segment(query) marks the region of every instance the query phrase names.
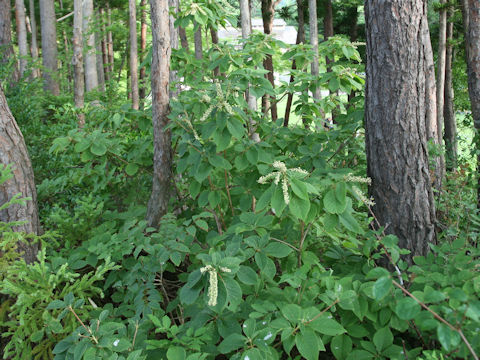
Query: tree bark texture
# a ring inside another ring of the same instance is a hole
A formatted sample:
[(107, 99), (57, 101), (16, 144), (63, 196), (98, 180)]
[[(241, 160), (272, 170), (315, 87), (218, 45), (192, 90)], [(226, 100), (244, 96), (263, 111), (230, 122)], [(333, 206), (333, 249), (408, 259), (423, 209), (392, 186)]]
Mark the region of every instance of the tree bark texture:
[(103, 60), (102, 43), (102, 36), (101, 32), (102, 26), (102, 17), (99, 8), (95, 12), (96, 22), (95, 31), (94, 36), (95, 34), (96, 64), (97, 72), (98, 86), (100, 91), (105, 92), (105, 76)]
[[(305, 27), (303, 5), (303, 0), (297, 0), (297, 10), (298, 26), (297, 33), (296, 44), (305, 43)], [(283, 126), (288, 128), (289, 123), (289, 119), (291, 111), (291, 108), (293, 100), (293, 93), (290, 92), (287, 97), (287, 99), (284, 117), (284, 121)], [(292, 62), (292, 68), (291, 66), (292, 71), (297, 69), (295, 58)], [(289, 80), (291, 84), (294, 80), (294, 76), (292, 73)], [(318, 41), (317, 43), (317, 61), (318, 59)], [(318, 32), (318, 26), (317, 29)]]
[(19, 52), (20, 76), (23, 76), (27, 68), (28, 60), (27, 61), (28, 53), (27, 33), (26, 22), (26, 17), (24, 1), (22, 0), (15, 0), (15, 7), (16, 25), (18, 45)]
[(138, 52), (137, 37), (136, 14), (136, 0), (129, 0), (129, 22), (130, 54), (129, 58), (130, 62), (130, 73), (131, 87), (132, 109), (139, 110), (139, 96), (138, 73)]
[[(329, 38), (334, 35), (333, 18), (333, 14), (332, 1), (330, 0), (326, 0), (325, 2), (325, 6), (324, 27), (324, 38), (325, 42)], [(326, 61), (327, 65), (331, 63), (333, 59), (329, 59), (327, 56)], [(330, 69), (328, 66), (327, 70), (330, 71)]]
[[(146, 54), (147, 34), (147, 0), (141, 0), (140, 4), (141, 12), (141, 20), (140, 43), (140, 60), (143, 64)], [(146, 94), (146, 70), (145, 66), (141, 66), (139, 74), (139, 93), (140, 105), (143, 110), (144, 101)]]
[[(462, 10), (464, 21), (466, 54), (468, 77), (468, 85), (471, 108), (475, 129), (480, 130), (480, 2), (477, 0), (462, 0)], [(477, 173), (480, 173), (480, 154), (477, 158)], [(480, 208), (480, 179), (479, 177), (478, 192), (478, 205)]]
[[(210, 31), (212, 43), (212, 47), (215, 45), (217, 45), (219, 41), (218, 34), (217, 30), (216, 30), (212, 27), (210, 27)], [(219, 67), (216, 67), (213, 72), (214, 78), (218, 78), (220, 75)]]
[[(11, 31), (11, 7), (10, 0), (0, 0), (0, 64), (6, 64), (14, 58), (14, 53), (12, 44)], [(19, 78), (19, 73), (18, 68), (15, 64), (11, 78), (9, 80), (12, 82), (17, 82)]]
[(154, 137), (154, 170), (152, 192), (148, 205), (146, 218), (149, 226), (158, 227), (161, 218), (168, 210), (168, 206), (170, 195), (172, 191), (172, 172), (171, 168), (172, 164), (171, 131), (164, 128), (169, 122), (168, 116), (169, 110), (169, 82), (171, 47), (170, 40), (169, 9), (169, 5), (168, 0), (150, 0), (151, 12), (152, 44), (153, 42), (151, 73), (152, 105), (152, 114)]
[(454, 107), (454, 96), (452, 72), (453, 52), (453, 28), (454, 24), (452, 20), (453, 11), (450, 7), (447, 14), (447, 20), (451, 20), (447, 24), (446, 47), (445, 85), (445, 91), (444, 95), (445, 99), (444, 108), (444, 138), (446, 149), (446, 167), (448, 171), (456, 170), (457, 164), (457, 136), (456, 121)]
[(186, 50), (185, 51), (189, 52), (189, 48), (188, 39), (186, 34), (186, 30), (184, 28), (180, 27), (179, 28), (179, 34), (182, 48)]
[(54, 95), (59, 95), (60, 91), (59, 84), (57, 77), (58, 65), (56, 32), (56, 19), (54, 5), (54, 0), (39, 0), (40, 8), (41, 32), (42, 57), (42, 61), (44, 69), (43, 74), (45, 91), (48, 91)]
[(87, 92), (96, 89), (98, 86), (98, 79), (96, 63), (96, 54), (95, 38), (94, 23), (93, 0), (83, 0), (83, 33), (85, 41), (86, 48), (84, 52), (85, 54), (84, 58), (85, 76), (85, 87)]
[[(175, 23), (175, 17), (172, 12), (178, 13), (180, 10), (180, 5), (179, 0), (168, 0), (170, 11), (169, 23), (170, 27), (170, 45), (171, 49), (178, 49), (180, 44), (179, 43), (179, 29), (175, 26), (174, 21)], [(170, 70), (169, 73), (170, 94), (170, 99), (175, 98), (179, 95), (180, 89), (180, 85), (178, 81), (177, 71)]]
[[(35, 14), (35, 5), (34, 0), (29, 0), (29, 13), (30, 17), (31, 35), (31, 44), (30, 48), (31, 56), (34, 63), (38, 60), (39, 52), (37, 38), (37, 28)], [(32, 70), (32, 77), (36, 78), (40, 76), (40, 72), (38, 68), (34, 66)]]
[[(309, 12), (310, 39), (310, 43), (312, 47), (314, 53), (311, 65), (311, 73), (315, 78), (319, 78), (319, 66), (318, 43), (318, 30), (317, 11), (316, 0), (308, 0)], [(316, 86), (313, 90), (313, 97), (315, 101), (319, 101), (321, 96), (321, 89)]]
[[(114, 77), (113, 76), (114, 68), (114, 49), (113, 36), (112, 31), (108, 30), (107, 35), (107, 46), (108, 58), (109, 68), (110, 78)], [(107, 1), (107, 25), (109, 29), (110, 29), (111, 25), (112, 25), (111, 20), (111, 9)]]
[(202, 29), (200, 25), (198, 25), (198, 29), (194, 32), (194, 44), (195, 58), (197, 59), (201, 59), (203, 58), (203, 54), (202, 35)]
[[(263, 23), (264, 33), (268, 35), (272, 34), (275, 9), (276, 5), (280, 2), (277, 0), (261, 0), (261, 10)], [(277, 112), (277, 106), (275, 97), (265, 94), (262, 98), (262, 110), (265, 114), (270, 107), (271, 113), (272, 121), (276, 121), (278, 117)], [(264, 67), (268, 72), (266, 76), (274, 89), (275, 87), (274, 79), (274, 75), (273, 60), (272, 55), (267, 54), (263, 63)]]
[[(82, 0), (74, 0), (73, 41), (72, 39), (73, 47), (73, 52), (72, 63), (74, 70), (74, 99), (75, 107), (81, 109), (84, 107), (84, 98), (85, 86), (84, 75), (83, 52), (83, 30), (82, 32), (83, 15)], [(78, 123), (80, 127), (83, 127), (85, 123), (85, 114), (79, 112), (78, 117)]]
[[(26, 221), (26, 223), (15, 227), (14, 230), (20, 232), (39, 234), (40, 230), (37, 205), (37, 198), (33, 171), (23, 136), (9, 108), (1, 86), (0, 89), (0, 166), (5, 166), (11, 164), (13, 168), (13, 177), (0, 186), (0, 205), (3, 205), (20, 192), (22, 197), (27, 197), (32, 198), (25, 205), (15, 204), (0, 212), (0, 221), (5, 222)], [(35, 260), (37, 252), (37, 245), (19, 242), (18, 245), (19, 250), (25, 254), (23, 256), (29, 264)]]
[(425, 70), (426, 56), (422, 38), (424, 29), (423, 25), (427, 20), (426, 3), (422, 0), (405, 0), (400, 2), (377, 0), (370, 0), (365, 3), (365, 10), (367, 41), (366, 98), (365, 116), (366, 132), (367, 172), (372, 181), (370, 192), (376, 203), (373, 210), (388, 234), (395, 234), (399, 239), (400, 247), (409, 249), (412, 255), (426, 254), (429, 242), (435, 242), (435, 207), (428, 164), (426, 123), (427, 109), (427, 95)]
[(443, 127), (443, 123), (444, 121), (443, 116), (444, 100), (445, 78), (446, 47), (447, 16), (447, 10), (443, 7), (446, 3), (446, 0), (440, 0), (440, 4), (442, 7), (439, 11), (439, 39), (438, 48), (437, 71), (437, 84), (436, 82), (437, 90), (437, 119), (438, 141), (440, 145), (442, 143)]

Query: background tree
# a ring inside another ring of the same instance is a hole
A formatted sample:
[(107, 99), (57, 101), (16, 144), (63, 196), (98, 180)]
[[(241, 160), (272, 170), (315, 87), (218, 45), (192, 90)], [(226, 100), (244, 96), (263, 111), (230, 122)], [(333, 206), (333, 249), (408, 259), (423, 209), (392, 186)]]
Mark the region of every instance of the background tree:
[[(35, 5), (34, 0), (29, 0), (29, 13), (30, 17), (31, 35), (31, 46), (30, 46), (32, 61), (35, 62), (38, 60), (39, 52), (38, 48), (37, 35), (37, 29), (35, 11)], [(40, 71), (35, 65), (32, 70), (32, 76), (35, 78), (40, 76)]]
[(152, 115), (154, 139), (154, 159), (153, 157), (154, 170), (152, 191), (148, 205), (146, 218), (149, 225), (157, 227), (161, 218), (168, 210), (168, 206), (172, 185), (172, 167), (171, 131), (164, 128), (168, 123), (169, 101), (170, 97), (169, 92), (170, 58), (171, 53), (170, 38), (169, 9), (168, 0), (150, 0), (151, 16), (152, 40), (151, 88), (152, 90)]
[(138, 73), (138, 54), (137, 37), (136, 14), (136, 0), (129, 0), (129, 24), (130, 54), (129, 58), (130, 62), (130, 73), (131, 87), (132, 109), (139, 110), (139, 96)]
[[(74, 0), (74, 16), (73, 39), (72, 41), (73, 45), (73, 53), (72, 62), (74, 69), (74, 99), (75, 107), (82, 109), (84, 106), (84, 100), (85, 84), (84, 75), (83, 52), (83, 33), (82, 29), (83, 17), (83, 11), (82, 0)], [(79, 127), (83, 126), (85, 122), (85, 116), (82, 112), (78, 114)]]
[[(13, 177), (0, 186), (0, 204), (4, 204), (15, 196), (20, 193), (22, 197), (26, 197), (30, 198), (25, 205), (15, 204), (0, 212), (0, 221), (7, 222), (26, 221), (23, 225), (16, 226), (14, 229), (20, 232), (39, 234), (40, 230), (37, 205), (37, 198), (33, 171), (32, 167), (23, 136), (8, 106), (2, 87), (0, 85), (0, 166), (12, 165), (13, 169)], [(36, 244), (30, 244), (19, 242), (18, 249), (24, 253), (24, 257), (27, 262), (33, 262), (36, 258), (38, 248)]]
[(41, 32), (42, 57), (43, 67), (44, 67), (43, 76), (45, 82), (44, 85), (45, 90), (49, 91), (54, 95), (59, 95), (60, 91), (59, 83), (57, 77), (58, 65), (57, 50), (56, 27), (56, 20), (54, 4), (53, 0), (39, 0), (40, 6)]
[(97, 88), (98, 86), (98, 80), (96, 60), (95, 32), (94, 29), (94, 15), (93, 0), (83, 0), (83, 34), (85, 41), (86, 48), (85, 49), (84, 64), (85, 70), (85, 83), (86, 91), (88, 92)]
[(374, 212), (388, 233), (397, 235), (401, 247), (409, 249), (413, 254), (425, 254), (428, 249), (428, 244), (435, 241), (435, 207), (428, 164), (426, 121), (428, 104), (425, 69), (426, 65), (426, 48), (422, 42), (422, 24), (426, 22), (427, 10), (426, 3), (421, 0), (411, 0), (399, 2), (388, 2), (377, 0), (367, 1), (365, 7), (367, 46), (365, 124), (366, 132), (367, 174), (372, 180), (370, 191), (375, 201)]
[(16, 23), (17, 35), (19, 54), (20, 72), (20, 76), (23, 76), (27, 68), (28, 46), (27, 39), (27, 35), (26, 18), (24, 0), (15, 0), (15, 7)]
[[(318, 45), (318, 28), (317, 11), (316, 0), (308, 0), (309, 14), (310, 36), (310, 43), (313, 49), (314, 55), (311, 66), (311, 72), (314, 77), (319, 77), (319, 68)], [(315, 87), (313, 91), (313, 97), (315, 101), (320, 100), (321, 93), (321, 89), (319, 87)]]

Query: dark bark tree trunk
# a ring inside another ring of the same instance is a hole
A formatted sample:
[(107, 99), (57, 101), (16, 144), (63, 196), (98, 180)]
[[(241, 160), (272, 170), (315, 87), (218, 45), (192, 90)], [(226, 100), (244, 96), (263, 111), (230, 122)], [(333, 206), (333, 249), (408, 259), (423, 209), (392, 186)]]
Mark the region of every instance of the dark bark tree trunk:
[(98, 87), (100, 91), (105, 92), (105, 75), (103, 61), (102, 44), (101, 27), (102, 21), (102, 17), (99, 9), (97, 9), (96, 13), (96, 27), (95, 36), (96, 58), (96, 65), (97, 71)]
[(129, 58), (130, 62), (130, 77), (132, 105), (132, 109), (139, 110), (139, 97), (138, 74), (138, 60), (137, 56), (138, 52), (137, 39), (136, 12), (136, 0), (129, 0), (129, 14), (130, 46), (130, 54)]
[(107, 82), (110, 80), (110, 76), (108, 62), (108, 43), (106, 27), (105, 10), (102, 8), (99, 9), (102, 32), (101, 46), (102, 58), (103, 68), (105, 81)]
[[(109, 68), (110, 78), (114, 77), (113, 76), (114, 68), (114, 49), (113, 36), (112, 31), (108, 30), (107, 35), (107, 46), (108, 58)], [(110, 29), (111, 25), (112, 25), (111, 20), (111, 10), (107, 1), (107, 25), (109, 29)]]
[[(297, 33), (296, 44), (305, 43), (305, 24), (303, 4), (303, 0), (297, 0), (297, 8), (298, 26)], [(293, 99), (293, 93), (289, 93), (287, 97), (283, 126), (287, 128), (289, 124), (289, 120)], [(296, 62), (294, 59), (292, 62), (292, 70), (296, 70)], [(291, 84), (294, 80), (294, 76), (293, 73), (290, 77), (289, 81)], [(317, 56), (318, 54), (318, 34), (317, 36)], [(317, 65), (318, 63), (318, 55), (317, 57)], [(318, 33), (318, 27), (317, 30)]]
[(24, 0), (15, 0), (15, 8), (16, 24), (19, 55), (20, 72), (20, 76), (23, 76), (27, 68), (28, 47), (27, 38), (26, 18)]
[(194, 32), (194, 44), (195, 58), (197, 59), (201, 59), (203, 58), (203, 54), (202, 35), (202, 29), (200, 25), (198, 25), (198, 29)]
[[(140, 60), (142, 64), (145, 59), (146, 54), (147, 34), (147, 0), (141, 0), (140, 4), (141, 10), (141, 23), (140, 46)], [(146, 70), (145, 66), (140, 67), (139, 80), (139, 92), (140, 106), (143, 110), (145, 95), (146, 97)]]
[[(477, 0), (462, 0), (462, 10), (464, 21), (466, 53), (468, 76), (468, 87), (475, 130), (480, 131), (480, 2)], [(480, 208), (480, 178), (479, 176), (478, 193), (478, 205)], [(480, 154), (477, 158), (477, 173), (480, 173)]]
[[(324, 40), (329, 40), (327, 39), (334, 35), (333, 18), (333, 14), (332, 1), (330, 0), (326, 0), (325, 5), (324, 27)], [(332, 59), (330, 59), (326, 58), (327, 65), (331, 63)]]
[[(11, 7), (10, 0), (0, 0), (0, 64), (6, 64), (14, 58), (14, 53), (12, 44), (11, 31)], [(19, 73), (18, 68), (15, 63), (12, 75), (9, 81), (13, 83), (17, 82), (19, 78)]]
[[(0, 212), (0, 221), (5, 222), (26, 221), (26, 223), (15, 227), (14, 230), (20, 232), (39, 234), (40, 228), (37, 205), (37, 198), (33, 171), (23, 136), (14, 119), (10, 111), (2, 89), (0, 86), (0, 166), (5, 166), (11, 164), (13, 168), (13, 177), (0, 186), (0, 205), (4, 204), (20, 192), (22, 197), (27, 197), (32, 198), (25, 205), (15, 204)], [(29, 263), (33, 262), (36, 258), (38, 248), (36, 244), (30, 244), (19, 242), (17, 247), (23, 254), (24, 259)]]
[(454, 24), (452, 20), (453, 10), (450, 8), (447, 15), (449, 20), (447, 26), (446, 56), (445, 77), (445, 89), (444, 120), (445, 127), (444, 134), (444, 138), (446, 149), (446, 167), (448, 171), (454, 171), (457, 166), (457, 137), (456, 121), (454, 107), (454, 96), (452, 72), (453, 52), (453, 46), (452, 42), (453, 38), (453, 26)]
[(171, 48), (170, 41), (169, 6), (168, 0), (150, 0), (151, 12), (152, 44), (153, 42), (151, 73), (152, 103), (152, 115), (154, 135), (154, 170), (152, 192), (148, 205), (146, 218), (149, 226), (158, 227), (161, 218), (168, 210), (168, 205), (172, 188), (172, 167), (171, 131), (164, 128), (169, 122), (168, 116), (169, 110), (169, 81)]
[[(264, 33), (268, 35), (272, 34), (275, 9), (276, 5), (280, 2), (277, 0), (261, 0), (261, 10), (263, 23)], [(262, 111), (266, 114), (270, 108), (272, 119), (272, 121), (276, 121), (278, 117), (277, 112), (277, 106), (275, 97), (266, 94), (262, 98)], [(268, 72), (266, 75), (266, 77), (272, 85), (273, 88), (275, 88), (274, 78), (274, 74), (273, 61), (272, 55), (267, 55), (263, 63), (264, 67)]]
[[(30, 17), (31, 35), (31, 46), (30, 48), (32, 59), (35, 63), (37, 61), (39, 54), (37, 38), (37, 28), (35, 14), (35, 7), (34, 0), (29, 0), (29, 13)], [(32, 71), (32, 77), (36, 78), (40, 76), (40, 72), (38, 68), (34, 67)]]
[(410, 249), (411, 255), (406, 259), (411, 261), (411, 256), (425, 254), (428, 250), (428, 244), (435, 241), (435, 206), (428, 163), (426, 123), (428, 99), (425, 70), (428, 56), (424, 53), (428, 48), (423, 42), (424, 25), (427, 20), (427, 4), (422, 0), (407, 0), (400, 2), (376, 0), (370, 0), (365, 3), (367, 50), (365, 119), (366, 131), (367, 172), (372, 181), (370, 192), (376, 203), (373, 209), (381, 225), (385, 227), (387, 233), (397, 235), (400, 247)]
[[(217, 45), (219, 40), (218, 37), (218, 32), (212, 27), (210, 27), (210, 31), (212, 42), (212, 46)], [(219, 67), (216, 67), (213, 72), (213, 76), (217, 79), (220, 75)]]
[(182, 48), (189, 52), (189, 46), (187, 37), (185, 28), (179, 27), (179, 34)]
[[(73, 44), (73, 51), (72, 64), (74, 68), (74, 99), (75, 107), (81, 109), (84, 107), (84, 98), (85, 86), (84, 75), (83, 52), (83, 36), (82, 27), (83, 17), (82, 0), (74, 0), (74, 19), (73, 38), (72, 42)], [(79, 127), (83, 127), (85, 123), (85, 114), (79, 112), (78, 117), (78, 123)]]
[(43, 77), (45, 82), (44, 86), (45, 90), (50, 92), (54, 95), (59, 95), (60, 92), (59, 83), (57, 79), (58, 65), (56, 30), (56, 20), (54, 4), (54, 0), (39, 0), (40, 8), (41, 30), (42, 57), (43, 65), (44, 68)]

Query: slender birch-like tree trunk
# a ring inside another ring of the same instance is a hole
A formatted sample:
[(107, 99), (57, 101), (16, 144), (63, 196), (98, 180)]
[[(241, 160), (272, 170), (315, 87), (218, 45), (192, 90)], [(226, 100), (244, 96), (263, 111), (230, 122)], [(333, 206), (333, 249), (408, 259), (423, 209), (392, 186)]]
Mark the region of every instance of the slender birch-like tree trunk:
[(202, 35), (202, 28), (199, 24), (198, 27), (196, 31), (194, 33), (194, 42), (195, 58), (197, 59), (201, 59), (203, 58), (203, 54)]
[[(73, 47), (73, 52), (72, 63), (74, 70), (74, 102), (76, 108), (81, 109), (84, 107), (84, 100), (85, 84), (84, 75), (83, 52), (83, 9), (82, 4), (83, 0), (74, 0), (74, 6), (73, 41), (72, 39)], [(78, 123), (79, 127), (83, 127), (85, 123), (85, 113), (78, 113)]]
[(172, 189), (172, 164), (171, 131), (165, 128), (169, 121), (168, 117), (169, 109), (169, 97), (170, 60), (171, 52), (169, 14), (169, 5), (168, 0), (150, 0), (151, 12), (152, 43), (153, 45), (152, 54), (151, 77), (152, 101), (152, 114), (154, 138), (154, 170), (152, 192), (148, 203), (146, 219), (149, 226), (158, 227), (161, 218), (168, 210), (168, 205)]
[[(440, 0), (441, 9), (439, 11), (439, 40), (438, 47), (437, 70), (436, 94), (437, 106), (437, 143), (442, 146), (443, 143), (444, 110), (445, 79), (446, 59), (446, 42), (447, 20), (447, 9), (445, 8), (446, 0)], [(441, 167), (444, 168), (444, 156), (440, 156)], [(441, 173), (442, 179), (444, 174)]]
[(19, 52), (20, 76), (23, 76), (27, 68), (28, 47), (27, 38), (26, 18), (24, 0), (15, 0), (15, 6), (16, 26)]
[(112, 24), (111, 21), (111, 9), (107, 1), (107, 25), (109, 29), (107, 33), (107, 42), (108, 58), (109, 68), (110, 78), (113, 78), (114, 68), (114, 50), (113, 35), (111, 30), (110, 29)]
[[(314, 54), (312, 59), (311, 68), (311, 73), (315, 78), (319, 78), (319, 66), (318, 43), (318, 31), (317, 8), (317, 0), (308, 0), (309, 12), (310, 39), (310, 41)], [(313, 90), (313, 97), (315, 101), (319, 101), (321, 96), (321, 89), (316, 86)]]
[(103, 68), (105, 80), (107, 83), (110, 79), (110, 75), (108, 63), (109, 62), (108, 57), (108, 41), (106, 27), (106, 23), (105, 12), (104, 8), (100, 8), (99, 10), (100, 14), (102, 33), (101, 47), (102, 55)]
[[(22, 197), (28, 197), (30, 198), (25, 205), (15, 204), (5, 209), (0, 211), (0, 221), (7, 222), (25, 221), (25, 224), (14, 227), (14, 231), (38, 234), (41, 232), (38, 215), (37, 202), (37, 195), (34, 180), (34, 176), (32, 167), (23, 136), (9, 108), (1, 86), (0, 87), (0, 166), (12, 165), (13, 169), (13, 177), (0, 186), (0, 204), (4, 204), (16, 195), (20, 193)], [(39, 247), (35, 244), (19, 242), (17, 246), (19, 251), (23, 252), (23, 256), (26, 262), (30, 263), (34, 261)]]
[[(31, 56), (34, 63), (38, 60), (39, 52), (37, 38), (37, 28), (35, 14), (35, 7), (34, 0), (29, 0), (29, 13), (30, 17), (31, 35), (31, 44), (30, 48)], [(40, 76), (40, 71), (35, 65), (32, 71), (32, 77), (36, 78)]]
[(96, 61), (96, 51), (95, 40), (94, 21), (93, 0), (83, 0), (83, 34), (85, 41), (86, 48), (84, 52), (85, 54), (84, 58), (85, 76), (85, 87), (87, 92), (98, 88), (98, 79)]
[(43, 76), (45, 82), (44, 85), (45, 90), (48, 91), (54, 95), (59, 95), (60, 91), (59, 83), (57, 78), (58, 74), (58, 60), (57, 49), (56, 26), (56, 20), (54, 4), (54, 0), (39, 0), (40, 8), (41, 32), (42, 57), (43, 67), (44, 67)]
[(101, 29), (102, 19), (99, 8), (95, 11), (96, 23), (95, 38), (96, 60), (97, 76), (98, 82), (98, 89), (103, 92), (105, 91), (105, 75), (103, 62), (102, 43), (101, 32), (97, 29)]
[(136, 14), (136, 0), (129, 0), (129, 24), (130, 54), (129, 58), (130, 66), (130, 79), (131, 89), (132, 109), (139, 110), (139, 97), (138, 74), (138, 52), (137, 37)]

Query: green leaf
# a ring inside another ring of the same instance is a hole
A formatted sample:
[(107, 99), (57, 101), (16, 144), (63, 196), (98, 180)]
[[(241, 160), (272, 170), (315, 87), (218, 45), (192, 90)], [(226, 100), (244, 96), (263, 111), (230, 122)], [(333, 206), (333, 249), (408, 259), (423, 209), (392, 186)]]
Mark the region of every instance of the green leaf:
[(190, 196), (194, 199), (196, 198), (196, 197), (199, 193), (201, 188), (201, 184), (199, 182), (195, 181), (192, 180), (189, 187)]
[(249, 162), (245, 154), (241, 154), (235, 158), (234, 163), (237, 170), (241, 171), (245, 169), (249, 166)]
[(132, 176), (136, 174), (139, 168), (139, 166), (134, 163), (129, 163), (125, 168), (125, 173), (126, 171), (127, 175)]
[(325, 335), (333, 336), (340, 335), (346, 332), (343, 326), (333, 319), (329, 318), (325, 316), (322, 316), (310, 323), (311, 326), (318, 332)]
[(193, 221), (195, 222), (195, 224), (201, 229), (207, 232), (208, 232), (208, 226), (207, 222), (201, 219), (197, 219)]
[(74, 151), (78, 153), (82, 152), (89, 148), (91, 144), (91, 142), (87, 139), (84, 138), (84, 139), (75, 144)]
[(337, 360), (345, 360), (349, 354), (352, 350), (352, 341), (350, 337), (346, 335), (339, 335), (334, 337), (331, 341), (330, 348), (333, 354)]
[(44, 334), (44, 330), (43, 328), (39, 330), (34, 332), (31, 336), (30, 339), (30, 341), (35, 343), (42, 339)]
[(453, 351), (459, 344), (461, 339), (459, 333), (456, 331), (451, 330), (449, 327), (443, 324), (439, 324), (437, 328), (437, 335), (440, 342), (443, 347), (448, 351)]
[(266, 246), (264, 250), (267, 255), (278, 258), (282, 258), (288, 256), (293, 250), (292, 248), (286, 245), (279, 242), (275, 241), (271, 242)]
[(60, 300), (56, 299), (58, 300), (55, 300), (50, 303), (49, 304), (46, 309), (48, 310), (55, 309), (65, 308), (66, 307), (66, 303), (64, 301)]
[(139, 360), (141, 358), (142, 354), (142, 350), (136, 350), (132, 352), (131, 352), (127, 358), (127, 360)]
[(193, 175), (196, 180), (200, 183), (201, 183), (207, 178), (210, 173), (212, 169), (210, 165), (206, 163), (202, 162), (199, 166), (197, 170)]
[(232, 165), (223, 157), (216, 154), (215, 154), (208, 156), (208, 160), (213, 167), (218, 168), (228, 170), (232, 169)]
[(396, 306), (395, 311), (398, 317), (403, 320), (410, 320), (412, 319), (420, 313), (421, 309), (419, 304), (413, 299), (409, 297), (407, 297), (402, 299), (398, 302)]
[(230, 302), (230, 310), (235, 311), (237, 307), (242, 301), (242, 291), (237, 281), (230, 277), (225, 277), (223, 278), (227, 294), (227, 301)]
[(341, 204), (346, 203), (346, 184), (343, 182), (341, 182), (336, 184), (335, 192), (336, 198)]
[(231, 135), (227, 129), (223, 129), (223, 131), (216, 131), (213, 135), (213, 139), (216, 145), (216, 149), (218, 153), (224, 150), (229, 146), (231, 139)]
[(258, 161), (258, 153), (255, 147), (251, 147), (247, 150), (246, 155), (246, 157), (249, 162), (253, 165), (256, 165)]
[(374, 283), (373, 288), (373, 295), (376, 301), (378, 301), (384, 298), (389, 292), (392, 286), (392, 281), (390, 277), (389, 276), (385, 276), (380, 278)]
[(274, 211), (275, 215), (278, 217), (280, 217), (282, 213), (286, 206), (283, 196), (283, 192), (282, 191), (281, 186), (275, 186), (275, 188), (271, 201), (271, 206)]
[(211, 208), (214, 208), (220, 203), (221, 199), (220, 193), (217, 191), (210, 191), (208, 195), (208, 200)]
[(247, 285), (255, 285), (258, 281), (258, 276), (256, 272), (250, 267), (242, 265), (241, 265), (237, 274), (238, 279), (243, 283)]
[(227, 128), (231, 135), (238, 139), (242, 139), (246, 132), (246, 131), (245, 127), (244, 127), (242, 122), (234, 118), (231, 118), (227, 119)]
[(300, 198), (296, 196), (292, 196), (290, 200), (289, 207), (291, 214), (295, 217), (304, 221), (305, 221), (308, 215), (310, 208), (310, 202), (308, 199), (306, 200)]
[(303, 357), (308, 360), (319, 360), (319, 343), (323, 344), (320, 338), (311, 330), (305, 329), (295, 336), (295, 343), (298, 350)]
[(347, 360), (365, 360), (372, 359), (376, 357), (375, 355), (367, 351), (363, 350), (354, 350), (347, 356)]
[(304, 182), (303, 182), (293, 177), (289, 179), (289, 183), (292, 190), (294, 194), (298, 196), (300, 198), (305, 200), (309, 200), (308, 191), (307, 192), (307, 187)]
[(282, 306), (280, 310), (283, 316), (292, 323), (296, 323), (300, 320), (302, 315), (302, 311), (301, 307), (295, 304), (287, 304)]
[(170, 360), (185, 360), (186, 358), (186, 353), (185, 349), (177, 346), (170, 346), (167, 351), (167, 359)]
[(373, 338), (373, 342), (377, 350), (377, 352), (381, 353), (382, 351), (388, 347), (393, 344), (393, 335), (388, 327), (385, 327), (380, 329), (374, 334)]
[(107, 149), (106, 145), (103, 142), (99, 141), (97, 142), (93, 142), (91, 145), (90, 150), (92, 153), (93, 154), (98, 156), (102, 156), (106, 153)]
[(256, 204), (256, 209), (255, 207), (256, 212), (260, 211), (264, 209), (269, 205), (275, 190), (276, 185), (272, 184), (260, 197)]
[(245, 343), (246, 345), (247, 338), (242, 335), (237, 333), (233, 333), (223, 340), (218, 346), (218, 351), (223, 354), (227, 354), (240, 348), (244, 347)]
[(356, 220), (351, 214), (348, 209), (347, 210), (340, 214), (339, 217), (340, 223), (343, 225), (349, 230), (357, 234), (361, 234), (363, 233), (363, 229), (361, 228)]
[(347, 203), (346, 201), (342, 203), (341, 202), (337, 200), (336, 193), (334, 190), (329, 190), (331, 191), (328, 191), (323, 200), (324, 206), (326, 211), (331, 214), (340, 214), (344, 212), (346, 208)]

